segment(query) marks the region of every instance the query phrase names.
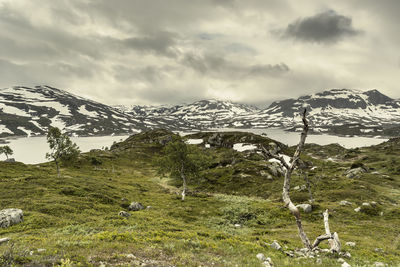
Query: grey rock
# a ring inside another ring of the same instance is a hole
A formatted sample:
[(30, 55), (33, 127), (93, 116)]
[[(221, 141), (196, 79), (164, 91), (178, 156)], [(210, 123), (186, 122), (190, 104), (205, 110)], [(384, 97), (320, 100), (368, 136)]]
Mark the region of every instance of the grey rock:
[(346, 177), (349, 178), (359, 178), (362, 174), (367, 172), (367, 170), (366, 169), (362, 167), (358, 167), (358, 168), (351, 169), (346, 172)]
[(274, 142), (270, 142), (268, 145), (268, 149), (269, 151), (272, 155), (276, 155), (280, 150), (279, 146)]
[(352, 203), (348, 201), (344, 200), (342, 200), (342, 202), (341, 200), (339, 204), (342, 206), (348, 206), (352, 205)]
[(273, 243), (270, 244), (271, 248), (278, 250), (282, 250), (282, 248), (280, 244), (275, 240), (274, 239)]
[(346, 262), (345, 261), (343, 258), (339, 258), (338, 260), (337, 258), (337, 262), (342, 263)]
[(11, 239), (7, 237), (5, 238), (0, 238), (0, 244), (5, 243), (11, 240)]
[(268, 167), (272, 175), (276, 177), (283, 177), (285, 172), (284, 171), (282, 166), (277, 162), (272, 162)]
[(346, 262), (343, 262), (341, 266), (342, 267), (351, 267), (351, 265)]
[(343, 252), (343, 257), (347, 258), (351, 258), (351, 254), (349, 252), (345, 252), (344, 254)]
[(263, 253), (259, 253), (256, 255), (257, 259), (259, 259), (261, 261), (265, 261), (267, 259)]
[(346, 246), (353, 247), (357, 246), (356, 245), (356, 243), (354, 242), (346, 242)]
[(9, 158), (5, 160), (3, 161), (5, 162), (15, 162), (17, 161), (13, 158)]
[(117, 214), (122, 217), (126, 217), (126, 218), (131, 216), (131, 214), (125, 211), (121, 211)]
[(366, 202), (365, 202), (361, 204), (363, 205), (362, 206), (368, 207), (372, 205), (371, 204)]
[(145, 209), (145, 208), (141, 203), (137, 202), (133, 202), (129, 205), (128, 210), (133, 211), (137, 211)]
[(375, 247), (374, 252), (383, 252), (383, 249), (381, 248), (376, 248)]
[(0, 211), (0, 228), (6, 228), (13, 225), (20, 223), (23, 221), (23, 211), (20, 209), (16, 209), (12, 208), (10, 209), (5, 209)]
[(312, 211), (312, 206), (309, 204), (299, 204), (297, 205), (296, 206), (296, 207), (301, 209), (306, 213), (311, 213)]
[(353, 210), (356, 212), (360, 212), (361, 211), (361, 207), (358, 207)]
[(307, 190), (307, 186), (306, 185), (302, 185), (300, 186), (296, 186), (292, 189), (300, 192)]

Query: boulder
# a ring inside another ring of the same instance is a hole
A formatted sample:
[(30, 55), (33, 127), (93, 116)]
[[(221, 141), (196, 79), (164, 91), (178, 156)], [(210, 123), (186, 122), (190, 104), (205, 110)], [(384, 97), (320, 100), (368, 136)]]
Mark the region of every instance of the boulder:
[(356, 212), (360, 212), (361, 211), (361, 207), (358, 207), (353, 210)]
[(133, 211), (137, 211), (145, 209), (145, 208), (141, 203), (137, 202), (133, 202), (129, 205), (128, 210)]
[(6, 228), (15, 224), (17, 224), (23, 221), (23, 211), (20, 209), (16, 209), (12, 208), (10, 209), (5, 209), (0, 211), (0, 228)]
[(311, 213), (312, 211), (312, 206), (309, 204), (299, 204), (297, 205), (296, 206), (296, 207), (301, 209), (306, 213)]
[(352, 205), (352, 203), (348, 201), (344, 200), (342, 200), (342, 202), (341, 200), (339, 204), (342, 206), (348, 206)]
[(270, 244), (271, 248), (278, 250), (282, 250), (282, 248), (280, 244), (275, 240), (274, 239), (273, 243)]
[(275, 155), (280, 151), (280, 149), (278, 145), (274, 142), (270, 142), (268, 145), (268, 149), (270, 153), (270, 154)]
[(346, 242), (346, 246), (353, 247), (357, 246), (356, 245), (356, 243), (354, 242)]
[(366, 169), (362, 167), (358, 167), (358, 168), (351, 169), (347, 171), (346, 172), (346, 177), (351, 179), (352, 178), (359, 178), (362, 174), (367, 172), (367, 170)]
[(272, 162), (268, 167), (271, 173), (274, 177), (283, 177), (285, 173), (282, 166), (277, 162)]
[(5, 162), (15, 162), (17, 161), (13, 158), (9, 158), (5, 160), (3, 161)]
[(274, 265), (270, 257), (266, 258), (264, 254), (260, 253), (258, 253), (256, 257), (261, 261), (262, 261), (263, 266), (266, 267), (273, 267)]
[(123, 217), (127, 217), (126, 218), (131, 216), (131, 214), (125, 211), (120, 211), (119, 214), (119, 216)]

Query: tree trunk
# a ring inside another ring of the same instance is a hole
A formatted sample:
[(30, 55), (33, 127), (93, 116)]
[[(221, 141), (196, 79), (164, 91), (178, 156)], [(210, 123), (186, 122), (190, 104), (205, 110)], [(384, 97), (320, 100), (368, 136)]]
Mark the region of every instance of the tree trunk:
[(55, 161), (57, 172), (57, 177), (60, 178), (60, 169), (58, 161), (57, 160)]
[(183, 184), (182, 199), (183, 202), (185, 200), (186, 190), (187, 192), (187, 187), (186, 178), (184, 174), (182, 172), (181, 178), (182, 176)]

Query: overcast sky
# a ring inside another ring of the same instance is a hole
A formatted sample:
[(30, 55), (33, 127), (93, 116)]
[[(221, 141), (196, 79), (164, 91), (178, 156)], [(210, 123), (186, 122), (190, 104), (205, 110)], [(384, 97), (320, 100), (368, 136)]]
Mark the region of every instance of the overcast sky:
[(46, 84), (108, 104), (172, 104), (212, 98), (254, 104), (263, 106), (274, 100), (297, 96), (332, 88), (377, 89), (391, 97), (400, 98), (400, 33), (400, 0), (338, 0), (334, 1), (312, 0), (73, 0), (0, 0), (0, 88), (18, 85), (32, 86)]

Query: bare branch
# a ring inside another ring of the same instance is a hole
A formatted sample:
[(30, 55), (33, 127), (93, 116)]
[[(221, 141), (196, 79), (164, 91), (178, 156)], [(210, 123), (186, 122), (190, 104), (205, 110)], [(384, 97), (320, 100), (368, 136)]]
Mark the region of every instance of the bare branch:
[(293, 171), (296, 167), (298, 163), (298, 160), (302, 151), (303, 150), (308, 131), (308, 122), (306, 118), (306, 108), (303, 113), (303, 116), (302, 120), (304, 125), (301, 135), (300, 141), (295, 152), (293, 156), (290, 164), (286, 170), (285, 174), (283, 190), (282, 195), (283, 200), (285, 205), (295, 217), (299, 232), (299, 235), (305, 247), (311, 250), (312, 248), (311, 244), (302, 226), (301, 218), (300, 213), (297, 207), (293, 203), (290, 198), (289, 192), (290, 190), (290, 186), (291, 176)]
[(277, 159), (287, 170), (289, 167), (289, 166), (282, 156), (276, 155), (278, 154), (273, 154), (263, 146), (261, 145), (262, 152), (263, 156), (267, 159), (272, 158)]

